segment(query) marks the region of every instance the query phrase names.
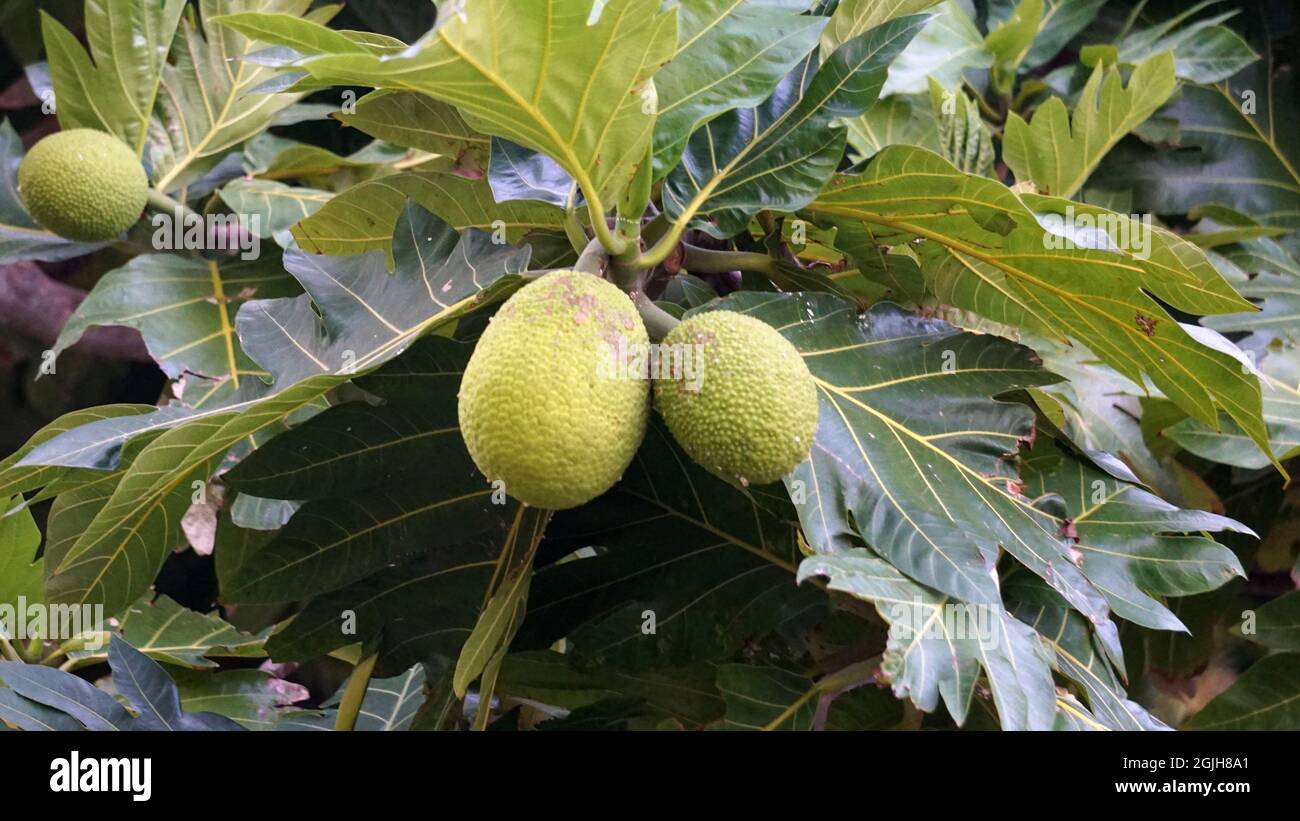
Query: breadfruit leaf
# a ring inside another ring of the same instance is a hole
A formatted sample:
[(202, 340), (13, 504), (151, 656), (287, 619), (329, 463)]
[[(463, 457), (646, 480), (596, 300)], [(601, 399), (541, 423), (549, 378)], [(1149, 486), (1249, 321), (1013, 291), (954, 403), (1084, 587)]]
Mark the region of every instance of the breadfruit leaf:
[(1017, 182), (1032, 181), (1042, 193), (1069, 199), (1080, 190), (1109, 150), (1121, 139), (1140, 125), (1163, 104), (1175, 90), (1174, 63), (1172, 53), (1162, 52), (1145, 60), (1134, 69), (1125, 88), (1118, 67), (1105, 70), (1101, 62), (1095, 67), (1071, 114), (1060, 97), (1051, 97), (1036, 110), (1030, 124), (1012, 111), (1005, 127), (1003, 158), (1015, 174)]
[(410, 201), (414, 201), (457, 229), (472, 228), (493, 232), (504, 228), (507, 240), (515, 242), (530, 230), (561, 227), (564, 217), (562, 210), (550, 204), (523, 200), (496, 202), (492, 188), (486, 179), (472, 180), (454, 174), (435, 171), (410, 171), (360, 183), (336, 195), (314, 213), (296, 224), (293, 229), (294, 237), (306, 251), (334, 256), (347, 256), (380, 249), (390, 254), (393, 227)]
[(756, 639), (787, 623), (793, 628), (826, 614), (823, 593), (794, 585), (794, 574), (799, 556), (793, 510), (778, 485), (740, 490), (694, 464), (679, 448), (660, 419), (654, 418), (638, 455), (615, 490), (588, 506), (558, 513), (548, 533), (548, 548), (566, 551), (595, 546), (597, 555), (540, 568), (532, 584), (528, 616), (517, 643), (524, 647), (545, 647), (563, 635), (570, 637), (574, 662), (587, 670), (609, 664), (622, 670), (644, 670), (726, 658), (749, 636)]
[(720, 308), (743, 311), (777, 327), (800, 350), (820, 389), (822, 411), (812, 457), (787, 478), (806, 538), (818, 553), (837, 553), (861, 540), (911, 578), (960, 601), (1000, 606), (1001, 598), (993, 565), (1000, 547), (1042, 578), (1098, 627), (1114, 657), (1119, 658), (1118, 638), (1105, 599), (1073, 562), (1069, 545), (1056, 523), (1020, 492), (1015, 460), (1019, 444), (1034, 436), (1034, 416), (1030, 408), (993, 399), (997, 394), (1059, 380), (1041, 369), (1029, 350), (994, 336), (963, 333), (941, 321), (922, 319), (883, 302), (859, 318), (850, 304), (825, 295), (765, 295), (745, 292), (718, 302)]
[(212, 260), (165, 254), (145, 254), (104, 275), (68, 321), (52, 348), (56, 355), (76, 343), (88, 329), (98, 326), (121, 325), (139, 329), (153, 358), (170, 378), (188, 377), (180, 398), (192, 408), (219, 407), (238, 398), (242, 382), (267, 378), (271, 375), (246, 355), (236, 335), (235, 318), (241, 306), (250, 300), (292, 296), (302, 291), (295, 280), (283, 269), (279, 255), (268, 254), (256, 261)]
[(832, 126), (838, 119), (860, 115), (875, 103), (892, 61), (928, 19), (916, 15), (893, 20), (842, 45), (820, 66), (815, 52), (804, 59), (782, 80), (774, 93), (756, 107), (738, 109), (719, 116), (691, 135), (681, 165), (668, 174), (663, 187), (664, 211), (675, 220), (695, 218), (700, 228), (718, 237), (730, 237), (740, 232), (759, 209), (796, 210), (814, 199), (841, 161), (846, 141), (846, 130)]
[(168, 57), (186, 2), (179, 0), (145, 3), (86, 0), (84, 21), (89, 54), (77, 38), (51, 15), (42, 11), (41, 27), (56, 97), (58, 119), (63, 129), (90, 128), (116, 135), (140, 156), (144, 152), (156, 99), (160, 94)]
[(253, 301), (242, 310), (237, 325), (245, 351), (274, 377), (270, 385), (258, 380), (243, 387), (240, 401), (217, 410), (189, 411), (172, 406), (144, 416), (107, 419), (65, 433), (31, 450), (16, 467), (53, 464), (69, 467), (113, 467), (124, 443), (137, 436), (166, 431), (141, 450), (107, 504), (56, 567), (51, 567), (46, 591), (59, 602), (103, 601), (107, 612), (120, 613), (143, 593), (178, 537), (180, 517), (191, 503), (191, 482), (206, 479), (229, 449), (318, 399), (324, 392), (395, 357), (422, 335), (474, 307), (508, 284), (502, 277), (523, 270), (528, 251), (491, 244), (485, 236), (471, 231), (458, 240), (454, 230), (414, 206), (401, 221), (396, 247), (397, 271), (388, 275), (383, 254), (330, 260), (293, 251), (285, 262), (308, 294), (291, 299)]
[(1157, 599), (1164, 597), (1181, 597), (1215, 590), (1232, 579), (1246, 574), (1234, 553), (1204, 534), (1225, 531), (1255, 535), (1245, 525), (1215, 513), (1179, 508), (1138, 485), (1117, 478), (1072, 457), (1045, 438), (1037, 442), (1027, 457), (1022, 473), (1025, 494), (1040, 498), (1050, 494), (1060, 498), (1060, 507), (1047, 506), (1063, 532), (1069, 532), (1083, 571), (1105, 596), (1116, 616), (1158, 630), (1187, 630), (1184, 624)]
[[(157, 109), (149, 130), (148, 156), (152, 163), (154, 187), (165, 192), (177, 191), (201, 178), (228, 152), (268, 128), (282, 111), (302, 99), (302, 92), (265, 93), (257, 88), (276, 75), (275, 68), (246, 59), (261, 47), (258, 42), (235, 31), (216, 28), (213, 19), (254, 8), (295, 18), (308, 12), (309, 0), (202, 0), (199, 19), (183, 18), (172, 52), (172, 61), (162, 65), (162, 82), (157, 94)], [(311, 20), (324, 23), (339, 9), (328, 5), (308, 15)], [(124, 6), (137, 4), (113, 3), (105, 5)]]
[(902, 575), (889, 563), (858, 547), (837, 553), (806, 558), (799, 568), (800, 580), (823, 575), (831, 588), (875, 603), (882, 617), (891, 624), (890, 638), (881, 667), (899, 698), (907, 697), (923, 711), (933, 711), (940, 698), (959, 725), (966, 720), (980, 673), (986, 674), (1003, 730), (1051, 730), (1057, 713), (1057, 697), (1046, 650), (1035, 631), (1006, 612), (998, 602), (970, 606), (923, 587)]
[(803, 14), (809, 4), (803, 0), (752, 0), (743, 4), (729, 0), (685, 0), (678, 5), (678, 46), (670, 62), (654, 76), (659, 102), (654, 137), (654, 165), (656, 178), (662, 177), (675, 166), (691, 133), (705, 122), (731, 109), (751, 107), (762, 103), (799, 60), (817, 46), (818, 38), (828, 21), (823, 17)]
[[(595, 9), (588, 0), (561, 0), (507, 5), (480, 0), (468, 0), (441, 10), (436, 28), (409, 49), (392, 55), (318, 50), (291, 66), (321, 82), (421, 92), (456, 106), (471, 127), (546, 153), (562, 165), (578, 182), (589, 198), (610, 207), (629, 185), (651, 139), (656, 103), (653, 73), (672, 56), (677, 41), (675, 10), (659, 13), (659, 0), (612, 0)], [(258, 19), (264, 15), (244, 14), (223, 21), (228, 28), (249, 33), (272, 44), (293, 48), (300, 35)]]
[(1122, 682), (1086, 621), (1068, 606), (1040, 580), (1022, 572), (1012, 572), (1005, 579), (1010, 611), (1017, 619), (1031, 626), (1050, 649), (1053, 669), (1078, 684), (1086, 698), (1092, 722), (1113, 730), (1161, 730), (1169, 728), (1128, 697)]
[[(1181, 310), (1206, 315), (1253, 310), (1217, 272), (1201, 250), (1164, 229), (1089, 206), (1038, 196), (1019, 197), (996, 181), (959, 172), (939, 156), (916, 147), (889, 146), (877, 154), (863, 174), (837, 176), (809, 208), (812, 213), (861, 223), (883, 246), (913, 240), (931, 289), (942, 302), (976, 312), (987, 319), (1050, 336), (1076, 338), (1132, 382), (1141, 384), (1144, 376), (1193, 417), (1214, 425), (1219, 409), (1227, 413), (1261, 449), (1268, 448), (1258, 382), (1233, 355), (1200, 343), (1156, 299)], [(1078, 220), (1088, 218), (1098, 229), (1092, 236), (1071, 233), (1070, 213)]]
[(1269, 38), (1267, 22), (1259, 21), (1263, 41), (1255, 44), (1264, 56), (1226, 80), (1212, 85), (1184, 84), (1179, 96), (1161, 114), (1178, 121), (1178, 144), (1174, 146), (1147, 146), (1135, 143), (1113, 150), (1096, 177), (1098, 184), (1133, 194), (1133, 206), (1141, 212), (1165, 215), (1188, 213), (1200, 205), (1212, 203), (1229, 206), (1265, 224), (1294, 230), (1300, 222), (1300, 88), (1295, 69), (1278, 63), (1274, 50), (1282, 47)]

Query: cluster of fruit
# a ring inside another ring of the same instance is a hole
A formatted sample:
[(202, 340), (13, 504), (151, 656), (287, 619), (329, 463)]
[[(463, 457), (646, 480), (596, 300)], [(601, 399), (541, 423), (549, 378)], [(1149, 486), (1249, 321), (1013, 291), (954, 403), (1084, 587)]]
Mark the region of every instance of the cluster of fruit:
[[(740, 486), (777, 481), (807, 457), (816, 431), (819, 405), (814, 381), (797, 350), (773, 328), (747, 315), (721, 310), (696, 314), (677, 325), (662, 341), (663, 348), (687, 348), (698, 355), (692, 379), (681, 373), (655, 380), (602, 376), (600, 357), (650, 346), (646, 329), (629, 296), (610, 283), (588, 273), (555, 270), (522, 289), (505, 303), (481, 338), (466, 370), (459, 402), (460, 427), (478, 469), (522, 503), (541, 508), (566, 510), (603, 494), (621, 478), (645, 436), (652, 401), (685, 453), (713, 473)], [(120, 235), (138, 220), (147, 202), (148, 181), (138, 157), (116, 137), (96, 130), (76, 129), (49, 135), (32, 148), (19, 169), (19, 188), (28, 210), (39, 224), (62, 237), (83, 242), (105, 242)]]
[(504, 304), (480, 339), (465, 372), (458, 403), (461, 429), (474, 462), (489, 480), (503, 482), (506, 493), (535, 508), (564, 509), (580, 505), (611, 489), (629, 466), (645, 435), (652, 402), (687, 455), (717, 476), (740, 485), (773, 482), (786, 475), (808, 456), (817, 427), (819, 404), (814, 380), (797, 349), (771, 326), (738, 312), (720, 310), (695, 314), (673, 328), (660, 343), (667, 349), (680, 346), (699, 352), (695, 375), (678, 372), (655, 380), (602, 377), (601, 358), (650, 345), (645, 327), (629, 296), (597, 275), (574, 271), (553, 271), (523, 288)]

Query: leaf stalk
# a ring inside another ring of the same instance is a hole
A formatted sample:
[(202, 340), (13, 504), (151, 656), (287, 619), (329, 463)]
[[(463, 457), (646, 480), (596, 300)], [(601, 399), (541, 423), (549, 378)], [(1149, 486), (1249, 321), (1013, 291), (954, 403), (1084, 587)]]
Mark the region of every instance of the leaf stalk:
[(721, 273), (738, 270), (745, 271), (752, 271), (769, 275), (774, 275), (778, 273), (775, 262), (772, 257), (764, 253), (709, 249), (684, 243), (684, 257), (681, 267), (693, 273)]
[(0, 634), (0, 654), (9, 661), (22, 663), (22, 660), (8, 639), (2, 634)]
[(353, 731), (378, 657), (376, 652), (362, 659), (356, 666), (351, 674), (340, 704), (334, 728), (337, 731)]

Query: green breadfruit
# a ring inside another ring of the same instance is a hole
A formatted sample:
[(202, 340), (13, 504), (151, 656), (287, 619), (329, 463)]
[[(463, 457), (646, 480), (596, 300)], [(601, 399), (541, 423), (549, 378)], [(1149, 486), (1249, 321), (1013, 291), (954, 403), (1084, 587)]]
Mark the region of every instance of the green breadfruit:
[(140, 161), (130, 149), (113, 135), (90, 129), (73, 129), (52, 134), (34, 145), (21, 164), (18, 176), (20, 193), (29, 212), (39, 225), (64, 238), (84, 242), (101, 242), (115, 239), (138, 220), (146, 204), (149, 183)]
[(694, 363), (698, 373), (675, 373), (676, 378), (655, 381), (655, 404), (678, 443), (698, 463), (720, 477), (743, 486), (778, 481), (808, 456), (818, 426), (819, 404), (815, 382), (797, 349), (772, 327), (752, 317), (729, 311), (713, 311), (692, 316), (673, 329), (663, 340), (664, 346), (700, 346), (688, 348), (671, 347), (674, 362), (678, 361), (677, 351), (684, 351), (681, 361)]
[(612, 284), (590, 274), (557, 270), (524, 287), (503, 305), (479, 340), (464, 373), (458, 408), (462, 433), (475, 464), (490, 481), (503, 481), (505, 492), (527, 505), (553, 510), (578, 506), (605, 492), (620, 479), (643, 439), (649, 415), (649, 384), (644, 378), (609, 367), (611, 353), (643, 349), (648, 343), (647, 332), (629, 297)]

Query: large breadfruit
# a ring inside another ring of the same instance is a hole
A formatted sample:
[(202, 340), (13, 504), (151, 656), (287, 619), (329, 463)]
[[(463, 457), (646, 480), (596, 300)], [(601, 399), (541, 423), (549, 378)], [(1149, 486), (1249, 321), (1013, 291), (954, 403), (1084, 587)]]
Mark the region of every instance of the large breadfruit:
[(695, 315), (674, 328), (663, 341), (666, 346), (687, 346), (680, 357), (674, 350), (674, 361), (693, 362), (698, 373), (677, 373), (678, 378), (656, 380), (654, 388), (655, 404), (678, 443), (696, 462), (720, 477), (741, 485), (770, 483), (783, 477), (808, 456), (817, 429), (819, 406), (815, 382), (797, 349), (769, 325), (751, 317), (730, 311), (714, 311)]
[(649, 411), (649, 383), (637, 374), (610, 367), (612, 355), (648, 345), (647, 332), (629, 297), (612, 284), (590, 274), (557, 270), (524, 287), (503, 305), (481, 337), (466, 368), (459, 398), (459, 418), (464, 438), (474, 462), (490, 481), (503, 481), (505, 493), (528, 505), (552, 510), (576, 507), (605, 492), (620, 479), (644, 437)]
[(101, 242), (115, 239), (139, 219), (147, 201), (148, 181), (141, 162), (125, 144), (110, 134), (90, 129), (72, 129), (47, 136), (32, 147), (20, 165), (18, 177), (20, 194), (31, 216), (44, 228), (67, 239), (84, 242)]

